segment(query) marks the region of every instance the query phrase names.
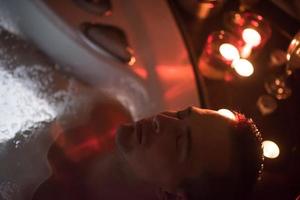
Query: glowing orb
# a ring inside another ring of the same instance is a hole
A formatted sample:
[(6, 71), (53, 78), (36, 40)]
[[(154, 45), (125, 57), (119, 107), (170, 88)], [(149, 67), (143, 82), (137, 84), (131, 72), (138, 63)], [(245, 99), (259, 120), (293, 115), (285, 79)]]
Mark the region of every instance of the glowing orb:
[(241, 50), (241, 56), (242, 58), (246, 58), (250, 57), (250, 56), (252, 52), (253, 46), (252, 46), (248, 44), (246, 44)]
[(236, 120), (235, 114), (231, 111), (227, 109), (219, 109), (217, 112), (221, 115), (230, 119), (235, 120)]
[(225, 44), (220, 45), (219, 50), (220, 53), (224, 58), (225, 59), (229, 61), (236, 60), (234, 59), (239, 59), (240, 56), (239, 53), (238, 49), (233, 45), (228, 43), (223, 43)]
[(242, 34), (242, 36), (243, 40), (249, 45), (254, 46), (252, 47), (258, 46), (261, 42), (261, 36), (256, 30), (249, 28), (245, 28)]
[(267, 140), (265, 142), (264, 140), (262, 144), (263, 148), (263, 152), (264, 156), (268, 158), (273, 159), (278, 157), (280, 152), (279, 148), (277, 144), (271, 141)]
[(254, 71), (254, 68), (251, 62), (245, 59), (237, 59), (239, 60), (234, 60), (232, 64), (232, 66), (239, 75), (244, 77), (248, 77), (252, 75)]

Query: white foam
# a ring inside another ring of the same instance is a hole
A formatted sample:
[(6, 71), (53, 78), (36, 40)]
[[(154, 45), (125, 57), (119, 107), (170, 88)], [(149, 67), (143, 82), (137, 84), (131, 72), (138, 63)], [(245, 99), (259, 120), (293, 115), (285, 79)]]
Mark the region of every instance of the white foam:
[[(49, 122), (55, 119), (65, 119), (69, 116), (76, 116), (76, 113), (81, 102), (76, 92), (78, 89), (74, 80), (70, 78), (65, 77), (57, 72), (54, 68), (39, 65), (27, 66), (18, 66), (13, 69), (9, 70), (7, 66), (0, 62), (0, 144), (15, 137), (17, 134), (21, 134), (24, 138), (28, 137), (28, 130), (32, 130), (39, 127), (42, 122)], [(56, 81), (54, 76), (62, 78), (63, 86), (60, 86)], [(20, 142), (16, 142), (16, 147), (18, 147)], [(34, 130), (29, 133), (33, 134)], [(62, 88), (54, 88), (56, 87), (64, 87)]]
[(17, 133), (23, 130), (27, 130), (34, 126), (34, 124), (41, 122), (53, 120), (57, 114), (56, 112), (40, 94), (35, 92), (39, 89), (38, 84), (34, 84), (27, 76), (28, 75), (24, 69), (26, 69), (22, 66), (15, 70), (13, 74), (9, 74), (8, 72), (1, 69), (0, 74), (0, 143), (8, 140), (14, 137), (16, 133)]

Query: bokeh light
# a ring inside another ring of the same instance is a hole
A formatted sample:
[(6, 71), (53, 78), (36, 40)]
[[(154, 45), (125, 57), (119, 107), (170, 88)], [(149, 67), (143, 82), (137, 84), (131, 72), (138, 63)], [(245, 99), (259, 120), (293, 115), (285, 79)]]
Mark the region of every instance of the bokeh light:
[(220, 53), (224, 58), (225, 59), (229, 61), (236, 60), (234, 59), (239, 59), (240, 56), (239, 53), (238, 49), (233, 45), (228, 43), (223, 43), (225, 44), (220, 45), (219, 50)]
[(260, 34), (255, 30), (251, 28), (247, 28), (243, 31), (242, 36), (243, 40), (249, 45), (253, 46), (253, 47), (257, 46), (261, 43), (261, 39), (262, 39)]
[(232, 66), (235, 70), (240, 76), (247, 77), (251, 76), (254, 72), (254, 68), (251, 62), (245, 59), (238, 59), (233, 61)]
[(278, 145), (272, 141), (268, 140), (264, 141), (263, 140), (262, 146), (263, 144), (263, 153), (265, 157), (272, 159), (277, 158), (279, 156), (280, 152)]

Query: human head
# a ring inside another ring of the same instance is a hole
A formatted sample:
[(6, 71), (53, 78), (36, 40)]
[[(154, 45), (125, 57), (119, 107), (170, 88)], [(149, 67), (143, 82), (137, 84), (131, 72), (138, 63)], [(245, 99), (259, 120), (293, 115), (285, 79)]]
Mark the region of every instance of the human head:
[(151, 183), (155, 184), (168, 194), (171, 193), (185, 196), (189, 199), (211, 199), (220, 198), (212, 194), (221, 194), (232, 199), (239, 199), (249, 191), (255, 182), (262, 164), (262, 158), (261, 139), (258, 131), (252, 121), (237, 113), (235, 120), (227, 118), (212, 110), (191, 107), (177, 112), (164, 112), (149, 118), (144, 119), (132, 124), (127, 124), (120, 127), (117, 133), (117, 146), (128, 164), (129, 168), (140, 178)]

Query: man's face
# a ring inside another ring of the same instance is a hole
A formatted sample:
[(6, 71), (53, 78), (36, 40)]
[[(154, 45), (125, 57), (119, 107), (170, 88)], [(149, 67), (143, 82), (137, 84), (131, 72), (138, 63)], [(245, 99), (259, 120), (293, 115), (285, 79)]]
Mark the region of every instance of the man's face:
[(173, 190), (185, 179), (199, 176), (201, 173), (209, 171), (213, 173), (221, 174), (226, 172), (230, 164), (231, 148), (229, 133), (230, 120), (222, 116), (215, 111), (196, 108), (197, 107), (191, 107), (178, 112), (164, 112), (149, 118), (144, 119), (132, 124), (122, 125), (117, 132), (117, 144), (120, 151), (128, 163), (130, 169), (140, 178), (144, 180), (155, 184), (168, 190)]

